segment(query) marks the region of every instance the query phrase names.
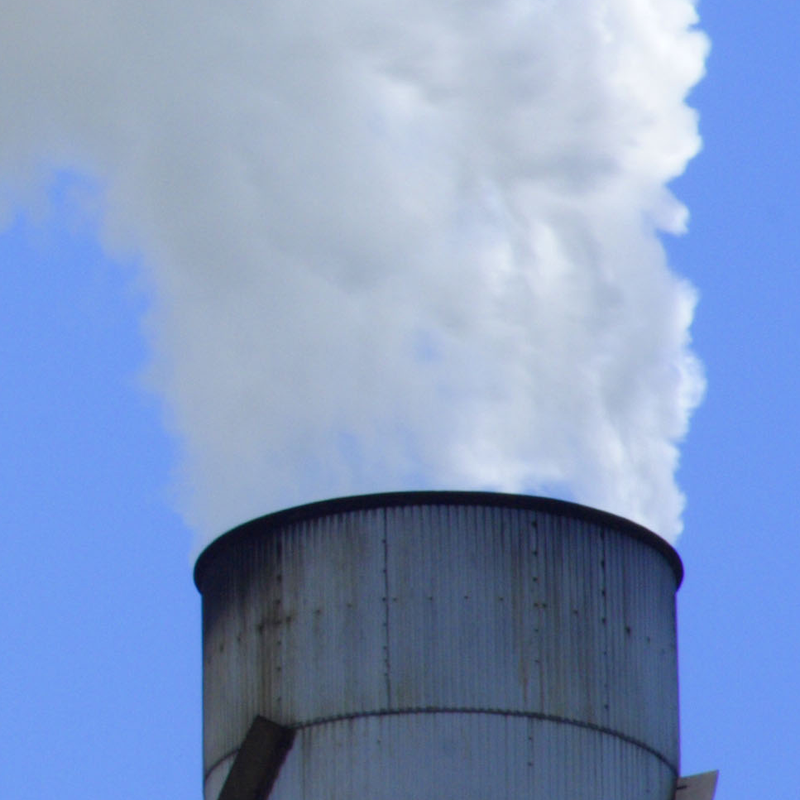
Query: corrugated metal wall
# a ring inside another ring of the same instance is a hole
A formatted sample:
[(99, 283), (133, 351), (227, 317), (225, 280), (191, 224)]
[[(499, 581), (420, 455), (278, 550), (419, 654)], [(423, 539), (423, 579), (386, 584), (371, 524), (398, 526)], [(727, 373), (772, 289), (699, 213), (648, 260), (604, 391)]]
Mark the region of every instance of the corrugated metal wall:
[(207, 800), (215, 800), (240, 744), (256, 714), (299, 730), (271, 794), (277, 800), (438, 798), (450, 796), (478, 800), (527, 797), (548, 800), (669, 800), (678, 771), (677, 671), (674, 597), (681, 573), (676, 554), (661, 540), (624, 520), (567, 503), (514, 496), (467, 493), (407, 494), (345, 499), (255, 521), (219, 539), (198, 560), (197, 580), (204, 597), (204, 754)]

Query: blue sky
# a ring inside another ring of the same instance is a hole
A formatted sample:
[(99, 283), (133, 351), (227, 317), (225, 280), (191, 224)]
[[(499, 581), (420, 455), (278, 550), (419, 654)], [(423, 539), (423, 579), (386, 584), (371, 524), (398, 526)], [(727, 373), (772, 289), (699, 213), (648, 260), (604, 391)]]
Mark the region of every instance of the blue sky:
[[(191, 579), (192, 534), (172, 509), (176, 444), (165, 431), (159, 402), (139, 385), (149, 352), (141, 321), (149, 300), (136, 263), (110, 262), (98, 242), (96, 221), (73, 201), (92, 184), (68, 171), (53, 179), (49, 207), (18, 212), (0, 238), (0, 345), (4, 378), (0, 387), (0, 528), (0, 588), (4, 605), (0, 658), (0, 795), (25, 800), (44, 797), (195, 798), (200, 796), (200, 603)], [(800, 694), (797, 687), (800, 634), (798, 514), (798, 276), (800, 241), (794, 219), (800, 196), (796, 143), (800, 111), (796, 46), (800, 8), (783, 2), (736, 10), (708, 0), (700, 5), (701, 20), (713, 43), (707, 76), (691, 97), (700, 112), (704, 150), (671, 186), (692, 213), (688, 236), (665, 240), (674, 269), (697, 285), (701, 298), (692, 330), (696, 349), (705, 364), (709, 387), (682, 450), (679, 481), (689, 500), (679, 549), (687, 571), (679, 602), (683, 772), (720, 768), (719, 800), (796, 797), (800, 778)]]
[(714, 44), (706, 78), (692, 97), (700, 112), (705, 149), (674, 188), (692, 210), (691, 234), (668, 244), (674, 266), (698, 285), (702, 297), (693, 329), (696, 346), (706, 364), (709, 388), (685, 444), (679, 477), (689, 497), (685, 533), (679, 545), (688, 576), (679, 595), (684, 769), (721, 768), (720, 798), (794, 797), (800, 768), (796, 755), (800, 741), (797, 720), (800, 703), (797, 685), (800, 597), (796, 574), (800, 556), (797, 536), (798, 498), (798, 319), (800, 248), (794, 217), (800, 193), (800, 173), (795, 143), (800, 111), (797, 92), (798, 68), (792, 39), (800, 18), (796, 5), (777, 3), (744, 13), (706, 2), (699, 11)]

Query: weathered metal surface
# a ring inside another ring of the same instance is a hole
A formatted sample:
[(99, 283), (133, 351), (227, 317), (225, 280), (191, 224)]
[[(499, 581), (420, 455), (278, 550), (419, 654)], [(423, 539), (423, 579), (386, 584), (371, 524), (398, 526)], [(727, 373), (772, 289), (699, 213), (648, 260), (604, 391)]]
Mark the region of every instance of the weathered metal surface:
[(715, 795), (719, 773), (717, 770), (704, 773), (682, 777), (677, 782), (674, 800), (713, 800)]
[(302, 508), (253, 522), (223, 537), (199, 558), (196, 576), (204, 607), (204, 749), (207, 800), (214, 800), (252, 719), (261, 714), (300, 731), (270, 797), (314, 798), (463, 796), (479, 798), (642, 798), (671, 800), (678, 771), (677, 686), (674, 595), (681, 576), (679, 559), (663, 541), (624, 520), (567, 503), (514, 496), (467, 493), (416, 493), (350, 499)]
[(268, 800), (295, 800), (299, 798), (325, 798), (329, 800), (439, 800), (444, 797), (470, 800), (535, 798), (573, 800), (642, 800), (646, 798), (672, 798), (675, 776), (670, 768), (636, 746), (600, 732), (535, 719), (479, 714), (428, 713), (422, 714), (364, 717), (301, 729)]

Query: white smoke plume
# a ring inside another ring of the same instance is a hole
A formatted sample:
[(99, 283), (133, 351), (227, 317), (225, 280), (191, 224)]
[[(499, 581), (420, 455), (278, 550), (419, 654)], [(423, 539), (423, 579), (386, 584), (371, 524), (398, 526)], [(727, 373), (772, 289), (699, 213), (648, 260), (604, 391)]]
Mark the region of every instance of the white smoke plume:
[(180, 439), (179, 508), (203, 538), (278, 507), (344, 493), (409, 488), (472, 488), (555, 493), (634, 518), (673, 541), (680, 531), (683, 497), (674, 481), (679, 442), (703, 390), (702, 372), (688, 345), (695, 292), (668, 268), (658, 232), (680, 233), (687, 213), (666, 187), (698, 150), (697, 120), (685, 96), (702, 75), (707, 46), (691, 0), (297, 0), (275, 3), (220, 0), (82, 0), (11, 0), (0, 28), (0, 195), (6, 213), (42, 193), (56, 168), (90, 175), (102, 189), (102, 237), (110, 254), (139, 253), (154, 299), (145, 326), (153, 351), (149, 383), (163, 396), (168, 424)]

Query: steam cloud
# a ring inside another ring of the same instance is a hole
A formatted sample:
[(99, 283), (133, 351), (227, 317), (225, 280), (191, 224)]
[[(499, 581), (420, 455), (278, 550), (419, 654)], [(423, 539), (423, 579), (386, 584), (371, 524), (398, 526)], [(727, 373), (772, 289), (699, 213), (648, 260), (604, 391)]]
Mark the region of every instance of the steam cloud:
[(687, 213), (666, 187), (699, 148), (696, 117), (684, 98), (702, 74), (707, 48), (691, 0), (294, 0), (284, 3), (166, 0), (148, 4), (129, 0), (17, 0), (7, 5), (0, 35), (0, 108), (0, 188), (5, 214), (44, 191), (56, 167), (90, 175), (102, 186), (102, 238), (111, 254), (139, 252), (155, 299), (145, 325), (154, 353), (148, 381), (164, 398), (169, 425), (183, 443), (178, 495), (186, 519), (205, 537), (277, 507), (344, 493), (403, 488), (470, 488), (553, 492), (639, 520), (673, 541), (680, 531), (683, 497), (674, 482), (678, 444), (703, 390), (702, 372), (688, 345), (696, 294), (668, 269), (658, 233), (683, 231)]

